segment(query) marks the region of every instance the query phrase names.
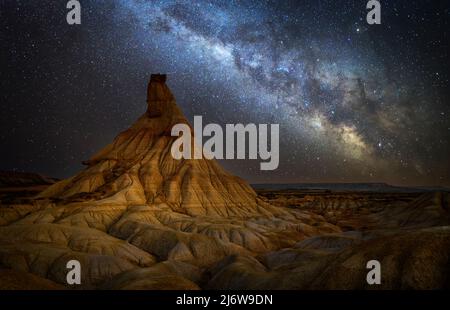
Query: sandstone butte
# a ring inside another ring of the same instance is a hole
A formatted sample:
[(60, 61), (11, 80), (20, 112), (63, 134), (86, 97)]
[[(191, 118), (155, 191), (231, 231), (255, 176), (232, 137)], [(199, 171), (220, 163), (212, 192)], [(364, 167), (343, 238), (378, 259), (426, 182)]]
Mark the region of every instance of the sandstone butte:
[[(132, 289), (244, 289), (369, 288), (365, 280), (367, 260), (380, 259), (386, 276), (381, 288), (437, 288), (448, 287), (450, 236), (448, 212), (433, 194), (422, 196), (418, 200), (391, 210), (386, 208), (368, 217), (373, 229), (369, 232), (353, 231), (344, 233), (341, 226), (327, 220), (322, 214), (308, 210), (275, 206), (259, 196), (245, 181), (228, 173), (215, 160), (174, 160), (171, 155), (171, 146), (177, 137), (171, 137), (171, 127), (178, 123), (188, 123), (166, 83), (166, 75), (151, 75), (147, 95), (147, 111), (128, 129), (118, 135), (115, 140), (84, 163), (87, 167), (75, 176), (51, 185), (28, 204), (12, 204), (0, 207), (0, 288), (74, 288), (66, 284), (66, 263), (73, 259), (80, 261), (82, 268), (82, 284), (75, 288)], [(325, 202), (326, 207), (338, 209), (342, 201)], [(390, 224), (385, 228), (386, 218)]]

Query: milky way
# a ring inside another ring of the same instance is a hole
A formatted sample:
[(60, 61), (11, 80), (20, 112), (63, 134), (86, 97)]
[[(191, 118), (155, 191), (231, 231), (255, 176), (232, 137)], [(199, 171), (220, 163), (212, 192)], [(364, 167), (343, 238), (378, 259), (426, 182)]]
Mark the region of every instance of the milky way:
[(32, 5), (13, 1), (2, 2), (2, 62), (2, 102), (6, 102), (1, 118), (1, 144), (8, 152), (2, 152), (0, 169), (36, 171), (60, 177), (68, 176), (80, 168), (79, 163), (107, 143), (120, 131), (126, 128), (145, 110), (145, 87), (150, 73), (159, 72), (169, 74), (168, 83), (182, 109), (191, 121), (194, 115), (202, 115), (206, 123), (280, 123), (280, 165), (277, 171), (260, 172), (258, 161), (221, 161), (226, 168), (252, 182), (387, 182), (395, 184), (450, 185), (449, 56), (449, 4), (427, 1), (382, 1), (382, 25), (367, 25), (365, 1), (128, 1), (82, 1), (82, 25), (69, 27), (65, 22), (66, 5), (44, 0)]

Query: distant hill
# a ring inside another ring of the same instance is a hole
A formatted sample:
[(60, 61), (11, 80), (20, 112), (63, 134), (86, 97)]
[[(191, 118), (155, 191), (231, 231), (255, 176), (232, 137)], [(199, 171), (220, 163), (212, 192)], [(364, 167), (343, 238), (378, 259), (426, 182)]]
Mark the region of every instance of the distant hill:
[(256, 190), (260, 190), (264, 189), (271, 190), (285, 190), (289, 189), (312, 190), (320, 190), (343, 191), (359, 191), (382, 192), (417, 192), (440, 191), (450, 191), (450, 189), (443, 187), (408, 187), (394, 186), (384, 183), (290, 183), (286, 184), (252, 184), (251, 186)]
[(59, 179), (52, 178), (35, 173), (31, 173), (8, 171), (0, 171), (0, 187), (20, 187), (24, 186), (45, 185), (49, 185), (55, 183)]

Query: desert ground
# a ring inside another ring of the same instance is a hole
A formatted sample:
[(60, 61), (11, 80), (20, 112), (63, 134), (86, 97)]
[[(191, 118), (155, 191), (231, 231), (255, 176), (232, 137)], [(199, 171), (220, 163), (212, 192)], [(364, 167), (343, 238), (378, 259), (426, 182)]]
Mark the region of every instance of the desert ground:
[[(70, 211), (63, 207), (41, 205), (33, 197), (50, 185), (41, 184), (18, 187), (4, 186), (0, 191), (0, 245), (0, 289), (93, 289), (97, 288), (116, 289), (432, 289), (449, 288), (449, 261), (450, 243), (449, 192), (381, 193), (377, 192), (314, 190), (257, 190), (260, 199), (280, 210), (280, 219), (261, 216), (235, 217), (192, 216), (163, 209), (147, 207), (86, 209), (77, 207)], [(82, 285), (74, 287), (67, 284), (65, 263), (71, 257), (83, 262)], [(374, 287), (368, 285), (365, 279), (367, 272), (365, 264), (372, 259), (380, 260), (382, 267), (382, 284)], [(120, 223), (122, 217), (130, 218), (126, 222)]]

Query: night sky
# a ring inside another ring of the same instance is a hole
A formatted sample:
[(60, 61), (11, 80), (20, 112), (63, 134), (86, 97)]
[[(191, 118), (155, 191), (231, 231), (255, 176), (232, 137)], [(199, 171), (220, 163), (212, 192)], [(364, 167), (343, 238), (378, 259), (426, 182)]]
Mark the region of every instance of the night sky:
[(66, 1), (22, 1), (0, 0), (1, 69), (0, 74), (0, 170), (32, 171), (55, 177), (67, 177), (82, 169), (81, 162), (112, 141), (119, 132), (129, 127), (146, 109), (146, 86), (151, 73), (168, 73), (168, 83), (179, 105), (191, 122), (194, 115), (203, 115), (203, 123), (280, 123), (280, 164), (278, 170), (261, 172), (259, 168), (260, 161), (220, 161), (227, 169), (253, 183), (328, 182), (385, 182), (401, 185), (450, 185), (450, 92), (449, 87), (450, 59), (449, 44), (450, 18), (449, 1), (382, 1), (382, 24), (369, 26), (366, 21), (366, 1), (230, 1), (156, 1), (122, 0), (94, 1), (82, 0), (82, 25), (69, 26), (66, 22)]

